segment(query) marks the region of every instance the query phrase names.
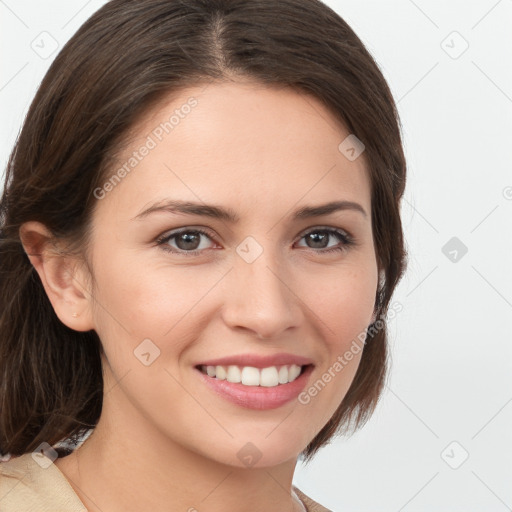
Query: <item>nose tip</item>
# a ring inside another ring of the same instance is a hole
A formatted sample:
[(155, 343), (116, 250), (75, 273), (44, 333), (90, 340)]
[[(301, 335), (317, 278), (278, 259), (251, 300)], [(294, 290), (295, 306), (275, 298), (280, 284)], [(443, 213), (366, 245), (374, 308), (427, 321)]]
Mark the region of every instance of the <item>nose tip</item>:
[(232, 328), (248, 330), (260, 340), (273, 339), (279, 336), (285, 331), (299, 326), (302, 318), (301, 310), (297, 298), (292, 292), (293, 288), (292, 278), (287, 274), (279, 273), (273, 270), (265, 258), (261, 257), (249, 264), (244, 261), (238, 262), (229, 281), (229, 288), (223, 310), (225, 323)]

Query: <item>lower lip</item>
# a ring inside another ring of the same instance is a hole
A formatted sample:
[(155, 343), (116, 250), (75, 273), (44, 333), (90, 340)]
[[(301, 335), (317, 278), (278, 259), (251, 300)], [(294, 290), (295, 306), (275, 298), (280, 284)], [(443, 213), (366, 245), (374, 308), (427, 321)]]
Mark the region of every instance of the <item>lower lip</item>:
[(301, 374), (293, 382), (272, 387), (254, 386), (247, 386), (240, 383), (234, 383), (208, 376), (195, 367), (195, 369), (207, 386), (225, 399), (239, 406), (250, 409), (264, 410), (277, 408), (297, 398), (297, 397), (304, 388), (313, 369), (313, 365), (308, 365)]

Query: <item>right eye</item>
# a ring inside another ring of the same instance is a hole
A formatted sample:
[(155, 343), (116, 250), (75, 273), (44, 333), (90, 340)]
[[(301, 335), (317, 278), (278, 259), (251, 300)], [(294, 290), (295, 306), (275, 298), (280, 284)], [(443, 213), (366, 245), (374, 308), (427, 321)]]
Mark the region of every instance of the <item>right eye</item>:
[[(206, 247), (201, 247), (201, 237), (211, 238), (209, 233), (201, 229), (193, 228), (195, 229), (187, 228), (166, 234), (162, 237), (158, 238), (157, 243), (164, 251), (176, 254), (191, 256), (197, 255), (203, 251)], [(175, 240), (176, 247), (174, 248), (169, 245), (170, 240)]]

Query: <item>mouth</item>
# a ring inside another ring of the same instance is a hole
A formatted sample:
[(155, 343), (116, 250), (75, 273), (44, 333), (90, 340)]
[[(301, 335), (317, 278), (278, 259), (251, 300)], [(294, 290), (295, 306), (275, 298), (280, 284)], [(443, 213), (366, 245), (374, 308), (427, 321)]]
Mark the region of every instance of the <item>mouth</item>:
[(197, 365), (195, 368), (208, 377), (218, 380), (225, 380), (231, 383), (252, 387), (276, 387), (291, 383), (297, 379), (305, 372), (308, 367), (312, 367), (312, 364), (302, 365), (291, 364), (287, 365), (271, 366), (260, 368), (248, 366), (230, 365)]
[(198, 365), (194, 367), (195, 373), (210, 391), (214, 391), (214, 396), (220, 397), (240, 407), (257, 410), (265, 410), (278, 408), (295, 400), (306, 386), (314, 368), (314, 364), (298, 365), (291, 364), (260, 368), (245, 366), (241, 367), (236, 365)]

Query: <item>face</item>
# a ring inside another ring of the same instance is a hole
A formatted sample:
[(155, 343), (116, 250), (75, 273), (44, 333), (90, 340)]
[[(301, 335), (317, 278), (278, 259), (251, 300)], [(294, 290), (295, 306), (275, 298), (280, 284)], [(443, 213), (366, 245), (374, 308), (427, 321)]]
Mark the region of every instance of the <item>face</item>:
[[(363, 353), (353, 348), (371, 323), (379, 274), (372, 237), (370, 183), (363, 156), (350, 162), (337, 147), (350, 134), (317, 99), (285, 88), (271, 88), (247, 82), (192, 87), (160, 104), (137, 125), (104, 186), (97, 191), (89, 258), (95, 281), (90, 311), (91, 321), (103, 344), (105, 377), (114, 387), (105, 397), (102, 413), (134, 436), (153, 436), (212, 460), (240, 467), (248, 464), (243, 455), (254, 455), (255, 466), (272, 466), (297, 457), (337, 410), (353, 379)], [(336, 201), (343, 204), (329, 213), (310, 210)], [(286, 385), (295, 375), (281, 368), (296, 363), (302, 373)], [(260, 386), (233, 383), (240, 377), (247, 383), (259, 377)], [(195, 203), (196, 207), (176, 208), (180, 203)], [(222, 380), (222, 370), (227, 370), (227, 380)]]

